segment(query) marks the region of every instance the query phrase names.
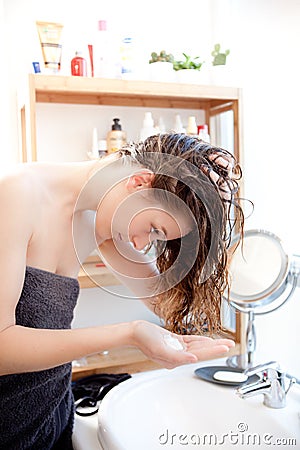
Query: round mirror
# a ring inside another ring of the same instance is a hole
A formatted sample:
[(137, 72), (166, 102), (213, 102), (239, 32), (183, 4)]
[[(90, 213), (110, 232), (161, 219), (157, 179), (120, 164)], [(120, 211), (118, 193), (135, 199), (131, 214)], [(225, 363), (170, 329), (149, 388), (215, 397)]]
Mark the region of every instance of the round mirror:
[(231, 257), (229, 262), (230, 286), (229, 298), (231, 303), (250, 308), (254, 308), (267, 305), (280, 296), (285, 288), (290, 264), (289, 257), (280, 240), (277, 236), (267, 231), (266, 230), (245, 230), (243, 241), (237, 246), (240, 237), (238, 235), (233, 239), (231, 247)]
[(264, 230), (256, 229), (245, 231), (242, 241), (239, 235), (235, 236), (229, 250), (229, 265), (230, 288), (226, 293), (226, 299), (230, 305), (241, 312), (245, 313), (244, 318), (246, 353), (229, 357), (226, 363), (232, 367), (247, 368), (253, 366), (253, 358), (256, 346), (255, 316), (271, 312), (282, 306), (292, 295), (297, 285), (299, 273), (295, 264), (291, 268), (290, 259), (282, 244), (281, 240), (274, 234)]

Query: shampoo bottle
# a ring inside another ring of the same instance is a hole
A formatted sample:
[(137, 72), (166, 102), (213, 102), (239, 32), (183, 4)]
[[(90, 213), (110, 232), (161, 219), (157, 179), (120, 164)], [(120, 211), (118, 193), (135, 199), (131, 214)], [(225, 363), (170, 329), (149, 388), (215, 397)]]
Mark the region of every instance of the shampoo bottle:
[(107, 135), (107, 150), (108, 154), (114, 153), (115, 152), (121, 149), (126, 143), (126, 134), (122, 129), (119, 118), (114, 118), (113, 121), (114, 122), (112, 126), (111, 130)]
[(140, 140), (143, 141), (148, 137), (152, 135), (156, 135), (158, 132), (158, 131), (154, 126), (154, 121), (152, 117), (152, 113), (150, 112), (146, 112), (144, 117), (143, 124), (142, 128), (140, 132)]

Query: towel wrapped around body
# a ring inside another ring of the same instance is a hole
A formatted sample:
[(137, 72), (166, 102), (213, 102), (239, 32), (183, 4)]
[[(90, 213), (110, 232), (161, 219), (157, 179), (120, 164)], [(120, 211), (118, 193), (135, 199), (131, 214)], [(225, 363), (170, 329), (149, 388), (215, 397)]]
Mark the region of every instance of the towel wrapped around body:
[[(29, 450), (72, 449), (71, 439), (74, 419), (74, 405), (71, 387), (71, 363), (40, 371), (0, 376), (0, 450)], [(40, 269), (27, 266), (22, 292), (16, 308), (16, 324), (32, 328), (55, 329), (70, 329), (73, 317), (73, 313), (79, 294), (79, 285), (77, 279), (59, 275)]]

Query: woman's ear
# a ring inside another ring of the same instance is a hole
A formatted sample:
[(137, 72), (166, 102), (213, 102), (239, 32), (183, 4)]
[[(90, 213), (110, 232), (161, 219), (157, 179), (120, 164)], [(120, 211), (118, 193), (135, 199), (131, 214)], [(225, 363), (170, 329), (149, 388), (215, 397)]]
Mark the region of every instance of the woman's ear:
[(132, 192), (143, 189), (151, 188), (154, 178), (154, 173), (146, 169), (144, 169), (134, 174), (129, 177), (126, 183), (126, 188), (131, 192)]

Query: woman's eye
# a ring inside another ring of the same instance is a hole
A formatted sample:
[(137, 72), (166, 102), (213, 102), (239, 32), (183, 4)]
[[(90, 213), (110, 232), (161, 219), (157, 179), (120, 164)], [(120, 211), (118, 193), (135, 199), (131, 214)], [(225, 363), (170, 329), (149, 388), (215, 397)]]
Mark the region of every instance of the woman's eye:
[(150, 234), (151, 235), (153, 236), (153, 239), (158, 240), (166, 240), (165, 234), (160, 230), (154, 227), (151, 227)]
[(150, 230), (150, 234), (154, 234), (159, 235), (160, 231), (160, 230), (154, 227), (151, 227)]

